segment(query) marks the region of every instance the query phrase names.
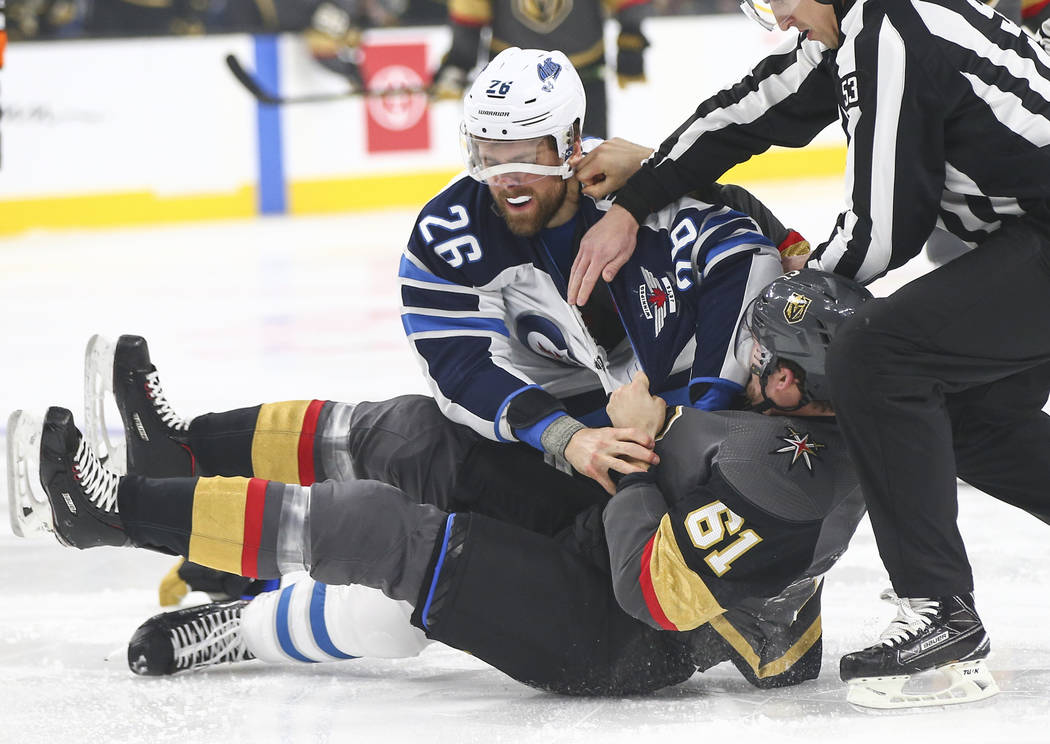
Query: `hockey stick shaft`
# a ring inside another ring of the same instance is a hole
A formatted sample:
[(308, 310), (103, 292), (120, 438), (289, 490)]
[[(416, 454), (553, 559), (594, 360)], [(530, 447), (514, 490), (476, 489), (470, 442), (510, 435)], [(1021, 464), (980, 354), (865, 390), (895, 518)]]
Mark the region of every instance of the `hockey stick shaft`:
[(381, 97), (394, 95), (428, 94), (426, 88), (403, 88), (380, 91), (349, 89), (345, 91), (333, 93), (324, 93), (289, 96), (276, 95), (265, 90), (256, 78), (251, 75), (234, 55), (228, 54), (225, 59), (227, 66), (239, 83), (261, 103), (271, 105), (280, 105), (306, 103), (331, 102), (354, 97)]

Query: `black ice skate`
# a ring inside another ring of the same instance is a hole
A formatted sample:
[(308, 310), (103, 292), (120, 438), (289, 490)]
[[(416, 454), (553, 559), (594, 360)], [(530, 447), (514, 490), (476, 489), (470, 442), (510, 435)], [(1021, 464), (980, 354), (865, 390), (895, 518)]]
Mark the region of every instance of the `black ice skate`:
[[(164, 395), (156, 368), (151, 362), (146, 340), (140, 336), (124, 335), (115, 343), (95, 334), (89, 341), (85, 353), (85, 434), (93, 450), (115, 472), (156, 477), (173, 477), (195, 475), (194, 461), (186, 440), (188, 424), (174, 412)], [(107, 392), (112, 393), (124, 430), (123, 442), (110, 436), (105, 417)]]
[(157, 615), (143, 623), (135, 632), (128, 646), (128, 662), (130, 670), (138, 675), (161, 676), (202, 669), (213, 665), (255, 659), (246, 646), (241, 631), (241, 612), (248, 602), (243, 599), (227, 602), (207, 604), (178, 610)]
[[(990, 642), (975, 608), (971, 593), (936, 599), (922, 598), (900, 598), (888, 590), (881, 598), (898, 603), (898, 614), (883, 633), (878, 643), (866, 649), (843, 656), (840, 661), (840, 677), (850, 685), (846, 700), (857, 705), (876, 708), (912, 707), (970, 702), (995, 695), (999, 690), (984, 661), (990, 650)], [(940, 680), (928, 677), (923, 679), (931, 688), (904, 689), (914, 675), (931, 670), (941, 671)]]
[(104, 545), (121, 546), (131, 544), (123, 529), (118, 512), (117, 493), (120, 477), (105, 467), (88, 446), (74, 424), (71, 412), (58, 406), (48, 409), (43, 425), (40, 442), (40, 481), (48, 497), (52, 519), (50, 528), (63, 545), (82, 549)]

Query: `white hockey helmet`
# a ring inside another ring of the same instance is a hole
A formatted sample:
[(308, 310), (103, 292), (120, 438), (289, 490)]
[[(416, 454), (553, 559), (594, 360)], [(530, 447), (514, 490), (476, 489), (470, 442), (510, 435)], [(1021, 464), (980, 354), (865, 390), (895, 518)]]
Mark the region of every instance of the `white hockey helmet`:
[[(582, 127), (585, 115), (586, 101), (582, 83), (577, 72), (563, 52), (512, 47), (499, 53), (479, 74), (465, 96), (461, 138), (464, 159), (470, 176), (484, 183), (495, 177), (510, 173), (525, 174), (518, 183), (527, 183), (549, 175), (559, 175), (566, 180), (573, 172), (567, 161), (572, 154), (577, 135), (574, 123)], [(514, 142), (513, 159), (509, 162), (496, 153), (484, 151), (486, 143)], [(551, 164), (548, 137), (553, 138), (558, 164)]]

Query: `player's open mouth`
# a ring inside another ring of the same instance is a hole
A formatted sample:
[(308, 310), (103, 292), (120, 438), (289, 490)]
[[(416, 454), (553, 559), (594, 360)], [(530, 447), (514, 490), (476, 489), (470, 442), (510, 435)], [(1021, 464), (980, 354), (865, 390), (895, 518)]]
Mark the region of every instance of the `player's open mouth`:
[(514, 209), (519, 209), (523, 208), (532, 201), (532, 196), (528, 195), (519, 195), (521, 196), (505, 197), (505, 201), (510, 208)]

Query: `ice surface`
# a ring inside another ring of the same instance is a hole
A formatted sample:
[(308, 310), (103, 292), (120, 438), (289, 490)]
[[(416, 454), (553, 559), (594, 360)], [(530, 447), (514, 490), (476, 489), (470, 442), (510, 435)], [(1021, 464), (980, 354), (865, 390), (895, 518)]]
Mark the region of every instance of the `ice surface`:
[[(524, 687), (468, 655), (435, 645), (415, 659), (295, 666), (249, 664), (169, 679), (137, 679), (125, 668), (125, 644), (136, 626), (156, 611), (156, 585), (174, 559), (139, 551), (104, 549), (82, 552), (65, 549), (48, 540), (19, 540), (0, 526), (0, 742), (62, 744), (125, 742), (523, 742), (754, 741), (799, 742), (1050, 742), (1050, 657), (1046, 527), (1028, 516), (965, 487), (960, 492), (960, 523), (976, 573), (978, 606), (992, 637), (991, 667), (1003, 691), (997, 698), (973, 706), (884, 714), (851, 709), (837, 675), (838, 656), (872, 642), (894, 613), (876, 597), (888, 583), (866, 521), (845, 557), (829, 576), (824, 599), (824, 670), (818, 680), (785, 691), (755, 691), (727, 664), (645, 699), (576, 699), (557, 697)], [(0, 374), (0, 422), (11, 409), (62, 404), (82, 416), (81, 372), (83, 347), (90, 334), (141, 333), (148, 338), (169, 399), (184, 416), (289, 398), (376, 399), (424, 389), (399, 321), (395, 267), (415, 213), (396, 211), (351, 216), (262, 220), (164, 228), (33, 234), (0, 240), (0, 298), (5, 356)], [(823, 238), (838, 200), (836, 183), (817, 182), (755, 189), (781, 216), (815, 242)]]

